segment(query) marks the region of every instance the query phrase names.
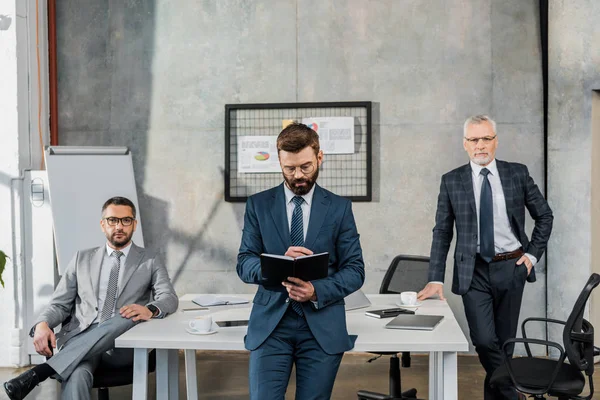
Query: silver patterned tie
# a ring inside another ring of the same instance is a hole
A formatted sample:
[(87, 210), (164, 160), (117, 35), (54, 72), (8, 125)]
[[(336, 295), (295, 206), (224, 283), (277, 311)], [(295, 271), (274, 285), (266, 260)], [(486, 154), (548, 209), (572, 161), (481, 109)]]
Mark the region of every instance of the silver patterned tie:
[(121, 256), (123, 256), (123, 252), (116, 250), (112, 252), (110, 257), (114, 259), (113, 265), (110, 273), (106, 295), (101, 315), (101, 323), (111, 318), (114, 310), (117, 292), (118, 284), (118, 280), (121, 263), (120, 260)]

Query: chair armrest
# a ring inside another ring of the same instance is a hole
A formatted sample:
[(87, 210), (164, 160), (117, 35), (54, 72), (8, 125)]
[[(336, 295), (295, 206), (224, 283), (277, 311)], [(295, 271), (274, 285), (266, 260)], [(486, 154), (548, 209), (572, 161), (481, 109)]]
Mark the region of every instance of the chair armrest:
[[(503, 346), (504, 360), (507, 370), (515, 388), (520, 391), (530, 393), (536, 395), (542, 395), (548, 392), (554, 382), (563, 363), (565, 358), (565, 354), (564, 350), (560, 344), (555, 342), (536, 339), (518, 338), (508, 339)], [(520, 385), (515, 376), (510, 361), (512, 358), (508, 352), (507, 345), (516, 343), (535, 344), (549, 346), (557, 348), (560, 352), (560, 356), (546, 388), (541, 390), (537, 390), (530, 388), (526, 388)]]
[[(522, 337), (526, 339), (528, 338), (525, 328), (526, 323), (533, 321), (543, 322), (550, 323), (554, 323), (564, 325), (567, 323), (564, 321), (553, 319), (544, 318), (538, 317), (531, 317), (526, 319), (525, 319), (522, 324)], [(528, 343), (525, 343), (525, 347), (528, 357), (532, 358), (532, 354), (530, 350), (529, 345)]]

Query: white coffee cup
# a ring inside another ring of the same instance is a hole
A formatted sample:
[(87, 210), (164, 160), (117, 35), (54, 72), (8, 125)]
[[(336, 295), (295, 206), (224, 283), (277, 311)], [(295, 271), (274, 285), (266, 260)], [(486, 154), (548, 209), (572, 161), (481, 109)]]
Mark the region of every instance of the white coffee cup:
[(209, 314), (205, 316), (199, 316), (194, 318), (189, 321), (188, 325), (191, 330), (199, 332), (207, 332), (211, 331), (212, 325), (212, 318)]
[(400, 293), (402, 304), (412, 306), (417, 304), (417, 292), (411, 291), (408, 291)]

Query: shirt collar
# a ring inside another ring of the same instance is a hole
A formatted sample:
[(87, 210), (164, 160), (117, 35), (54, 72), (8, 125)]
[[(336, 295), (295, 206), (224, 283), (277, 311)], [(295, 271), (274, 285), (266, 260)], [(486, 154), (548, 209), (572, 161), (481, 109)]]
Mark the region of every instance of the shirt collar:
[(480, 175), (481, 171), (483, 168), (487, 168), (493, 176), (498, 176), (498, 171), (496, 161), (495, 157), (486, 167), (477, 164), (472, 161), (470, 161), (470, 165), (472, 170), (473, 175), (476, 177)]
[[(316, 185), (316, 182), (308, 193), (299, 197), (302, 197), (309, 207), (311, 206), (313, 196)], [(296, 195), (290, 190), (285, 182), (284, 181), (283, 187), (284, 185), (284, 191), (286, 200), (286, 204), (289, 204)]]
[[(123, 248), (119, 250), (123, 253), (123, 257), (126, 258), (127, 257), (129, 252), (131, 249), (132, 241), (130, 241), (130, 243), (124, 248)], [(109, 246), (108, 241), (105, 246), (106, 246), (107, 255), (110, 256), (115, 249)]]

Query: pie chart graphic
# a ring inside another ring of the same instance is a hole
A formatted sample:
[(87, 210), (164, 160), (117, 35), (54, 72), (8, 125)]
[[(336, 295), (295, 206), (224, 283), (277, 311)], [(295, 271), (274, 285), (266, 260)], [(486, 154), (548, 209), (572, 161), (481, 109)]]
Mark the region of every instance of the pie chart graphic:
[(257, 154), (253, 157), (258, 161), (265, 161), (269, 159), (270, 158), (270, 154), (267, 152), (259, 151), (261, 152), (257, 152)]

